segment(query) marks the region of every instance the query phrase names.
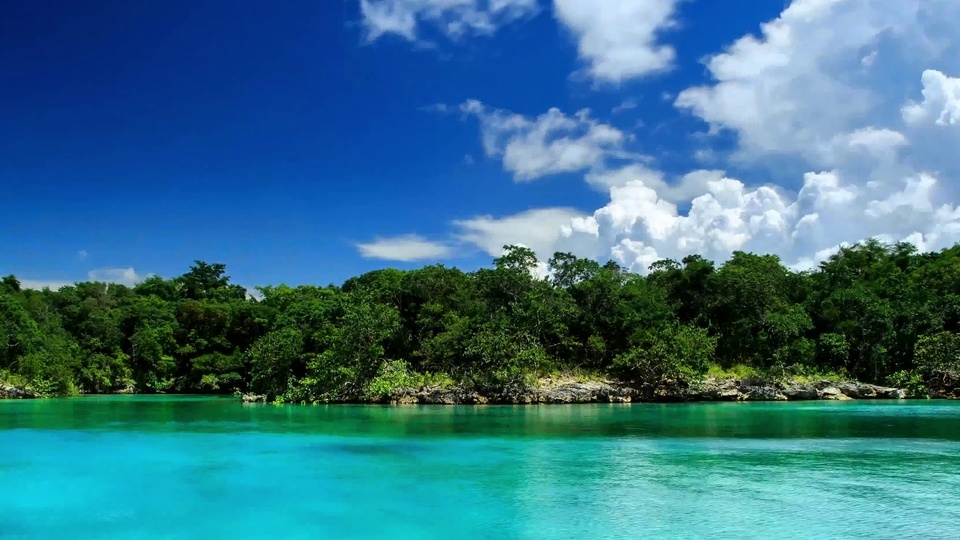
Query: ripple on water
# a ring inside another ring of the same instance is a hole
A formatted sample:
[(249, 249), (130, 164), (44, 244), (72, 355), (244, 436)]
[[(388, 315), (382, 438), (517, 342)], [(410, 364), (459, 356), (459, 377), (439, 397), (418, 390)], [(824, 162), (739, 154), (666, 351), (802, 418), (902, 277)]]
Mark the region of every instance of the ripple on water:
[(335, 538), (435, 538), (443, 536), (481, 538), (717, 538), (960, 537), (960, 403), (757, 404), (516, 407), (385, 408), (381, 407), (243, 407), (229, 400), (137, 398), (0, 404), (0, 485), (16, 487), (0, 492), (0, 536), (32, 538), (94, 537), (103, 538)]

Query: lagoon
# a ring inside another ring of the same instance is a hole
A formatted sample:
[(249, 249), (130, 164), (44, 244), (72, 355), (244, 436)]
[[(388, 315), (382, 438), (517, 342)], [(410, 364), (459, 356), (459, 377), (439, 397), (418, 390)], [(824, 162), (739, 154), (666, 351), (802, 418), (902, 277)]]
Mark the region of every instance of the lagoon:
[(0, 401), (0, 538), (446, 538), (689, 538), (960, 537), (960, 402), (927, 401), (509, 406), (299, 406), (243, 405), (231, 398), (147, 396), (114, 396), (32, 401)]

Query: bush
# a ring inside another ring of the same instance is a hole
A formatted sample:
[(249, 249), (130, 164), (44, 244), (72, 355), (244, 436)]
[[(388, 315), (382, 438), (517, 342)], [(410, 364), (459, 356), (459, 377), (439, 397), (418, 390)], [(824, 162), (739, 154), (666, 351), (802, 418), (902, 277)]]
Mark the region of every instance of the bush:
[(410, 373), (408, 364), (401, 360), (396, 361), (386, 361), (379, 374), (370, 381), (366, 386), (363, 393), (366, 398), (371, 399), (377, 399), (388, 396), (394, 395), (399, 389), (415, 387), (418, 379)]
[(889, 386), (906, 390), (908, 397), (918, 399), (929, 399), (930, 393), (924, 381), (923, 374), (916, 370), (909, 371), (903, 370), (892, 374), (887, 377), (886, 381)]
[(751, 380), (760, 376), (760, 372), (757, 368), (743, 364), (736, 364), (728, 368), (725, 368), (717, 364), (711, 364), (706, 372), (706, 377), (718, 379)]
[(915, 362), (918, 369), (925, 374), (930, 375), (935, 374), (948, 375), (954, 378), (960, 377), (960, 335), (949, 332), (942, 332), (937, 334), (924, 336), (919, 339), (915, 348)]
[(619, 377), (634, 381), (655, 384), (669, 380), (678, 380), (698, 378), (707, 372), (710, 360), (716, 347), (716, 338), (710, 337), (706, 330), (695, 326), (674, 324), (655, 331), (640, 332), (634, 338), (634, 347), (626, 353), (619, 355), (613, 360), (612, 371)]

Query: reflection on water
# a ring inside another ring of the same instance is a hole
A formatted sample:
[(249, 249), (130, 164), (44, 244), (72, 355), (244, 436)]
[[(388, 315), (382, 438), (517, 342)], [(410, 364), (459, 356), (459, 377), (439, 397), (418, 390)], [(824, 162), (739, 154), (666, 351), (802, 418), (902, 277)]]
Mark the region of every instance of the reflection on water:
[(0, 486), (0, 537), (225, 538), (443, 538), (713, 538), (960, 537), (960, 402), (908, 402), (440, 407), (304, 406), (242, 405), (230, 399), (150, 397), (111, 397), (44, 401), (0, 402)]

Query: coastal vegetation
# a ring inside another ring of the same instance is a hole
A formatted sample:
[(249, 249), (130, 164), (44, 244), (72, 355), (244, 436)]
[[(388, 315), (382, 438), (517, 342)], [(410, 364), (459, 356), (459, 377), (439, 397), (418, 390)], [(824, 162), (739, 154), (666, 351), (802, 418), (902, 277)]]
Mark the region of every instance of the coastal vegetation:
[(632, 273), (612, 262), (602, 263), (559, 252), (543, 265), (529, 248), (509, 245), (491, 267), (468, 272), (433, 264), (410, 272), (387, 268), (355, 277), (338, 286), (266, 286), (255, 296), (229, 280), (224, 265), (197, 261), (184, 275), (174, 278), (151, 277), (133, 287), (95, 282), (79, 283), (56, 290), (26, 290), (13, 275), (0, 281), (0, 382), (47, 396), (87, 393), (257, 393), (276, 401), (307, 402), (376, 399), (402, 388), (506, 388), (536, 385), (539, 379), (562, 376), (572, 380), (610, 379), (653, 386), (720, 378), (783, 380), (856, 380), (905, 388), (916, 397), (954, 384), (960, 374), (960, 245), (934, 253), (920, 253), (911, 244), (870, 242), (843, 248), (812, 271), (792, 271), (775, 256), (737, 252), (721, 266), (698, 256), (655, 262), (646, 276)]

